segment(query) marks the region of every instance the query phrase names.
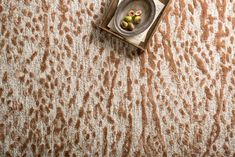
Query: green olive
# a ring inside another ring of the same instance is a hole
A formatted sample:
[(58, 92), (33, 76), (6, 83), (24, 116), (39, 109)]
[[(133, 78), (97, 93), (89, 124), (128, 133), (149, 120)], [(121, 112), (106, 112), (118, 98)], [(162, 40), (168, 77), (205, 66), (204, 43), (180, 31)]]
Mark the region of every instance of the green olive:
[(128, 22), (132, 22), (132, 17), (130, 16), (125, 16), (124, 19), (124, 21)]
[(128, 27), (126, 28), (130, 31), (133, 31), (135, 28), (134, 24), (130, 22), (129, 24), (128, 22)]
[(133, 17), (133, 21), (135, 24), (139, 24), (141, 20), (141, 16), (135, 16)]
[(128, 27), (128, 23), (127, 22), (123, 20), (121, 23), (121, 27), (125, 29)]

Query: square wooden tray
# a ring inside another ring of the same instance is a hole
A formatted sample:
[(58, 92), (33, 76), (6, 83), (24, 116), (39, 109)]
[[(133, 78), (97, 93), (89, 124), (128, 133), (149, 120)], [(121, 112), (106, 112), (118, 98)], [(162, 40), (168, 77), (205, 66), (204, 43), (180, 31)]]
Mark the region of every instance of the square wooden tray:
[(125, 37), (123, 37), (110, 29), (108, 26), (109, 23), (114, 15), (118, 5), (118, 1), (120, 0), (111, 0), (110, 6), (108, 8), (101, 20), (100, 24), (98, 24), (98, 27), (106, 32), (107, 32), (118, 38), (123, 41), (128, 43), (134, 46), (139, 50), (141, 51), (145, 51), (150, 41), (150, 40), (154, 34), (158, 27), (160, 23), (166, 9), (169, 5), (171, 0), (158, 0), (161, 2), (165, 5), (163, 9), (149, 30), (147, 34), (147, 36), (144, 42), (142, 42), (138, 45), (134, 43), (132, 43), (126, 40)]

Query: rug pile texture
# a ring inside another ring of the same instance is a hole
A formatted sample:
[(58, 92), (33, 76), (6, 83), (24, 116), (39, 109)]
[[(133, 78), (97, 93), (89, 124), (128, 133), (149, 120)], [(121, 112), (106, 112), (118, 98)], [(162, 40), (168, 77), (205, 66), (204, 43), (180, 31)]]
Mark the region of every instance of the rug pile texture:
[(102, 157), (109, 156), (119, 157), (134, 156), (138, 157), (143, 156), (186, 156), (214, 156), (235, 157), (235, 0), (172, 0), (160, 25), (145, 53), (137, 53), (135, 48), (116, 39), (96, 28), (95, 23), (100, 21), (111, 1), (105, 0), (0, 0), (0, 156), (6, 157), (28, 156), (41, 156), (45, 157), (56, 156), (83, 156), (87, 157), (98, 156)]

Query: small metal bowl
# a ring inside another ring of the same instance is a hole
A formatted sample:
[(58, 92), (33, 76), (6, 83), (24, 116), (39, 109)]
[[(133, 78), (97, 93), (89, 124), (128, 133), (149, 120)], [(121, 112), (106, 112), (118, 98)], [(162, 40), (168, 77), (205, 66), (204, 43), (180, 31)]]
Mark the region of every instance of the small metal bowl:
[[(139, 34), (143, 32), (150, 26), (154, 19), (156, 12), (156, 7), (153, 0), (123, 0), (119, 5), (114, 16), (114, 26), (120, 35), (128, 37), (134, 36)], [(130, 31), (126, 30), (121, 27), (121, 22), (126, 15), (127, 15), (130, 10), (142, 10), (141, 21), (135, 28), (133, 31)]]

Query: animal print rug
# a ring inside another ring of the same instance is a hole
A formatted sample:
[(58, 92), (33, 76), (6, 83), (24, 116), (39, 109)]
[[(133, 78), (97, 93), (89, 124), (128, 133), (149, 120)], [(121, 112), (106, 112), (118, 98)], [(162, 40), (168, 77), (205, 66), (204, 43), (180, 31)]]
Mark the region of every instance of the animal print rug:
[(154, 157), (161, 156), (225, 156), (235, 157), (235, 0), (171, 0), (170, 5), (159, 28), (152, 39), (151, 43), (145, 53), (138, 54), (134, 48), (114, 38), (98, 29), (94, 24), (100, 20), (111, 1), (107, 0), (0, 0), (0, 156), (24, 156), (28, 157), (39, 156), (47, 157), (54, 156), (83, 156), (87, 157), (100, 156), (129, 157), (150, 156)]

